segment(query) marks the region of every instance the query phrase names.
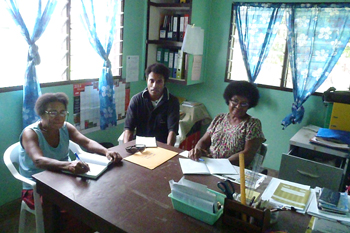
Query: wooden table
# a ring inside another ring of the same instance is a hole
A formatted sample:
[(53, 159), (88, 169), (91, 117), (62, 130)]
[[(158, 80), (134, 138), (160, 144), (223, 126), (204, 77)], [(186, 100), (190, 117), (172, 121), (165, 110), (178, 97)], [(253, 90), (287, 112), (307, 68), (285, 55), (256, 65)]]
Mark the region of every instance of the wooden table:
[[(61, 173), (46, 171), (33, 175), (37, 182), (37, 192), (43, 196), (43, 207), (46, 232), (55, 232), (57, 222), (55, 222), (57, 211), (57, 206), (65, 210), (91, 227), (101, 233), (118, 232), (232, 232), (232, 228), (223, 224), (221, 218), (212, 226), (202, 222), (175, 210), (168, 195), (171, 191), (169, 185), (169, 180), (177, 181), (183, 176), (177, 155), (173, 158), (153, 170), (125, 161), (108, 169), (98, 180), (85, 179)], [(308, 216), (290, 212), (281, 212), (278, 223), (274, 225), (272, 229), (286, 230), (297, 233), (304, 232), (310, 219)], [(219, 181), (218, 177), (203, 175), (186, 175), (186, 179), (205, 184), (213, 190), (219, 191), (215, 184)], [(125, 150), (126, 146), (134, 145), (134, 141), (109, 149), (119, 152), (123, 158), (129, 155)], [(183, 150), (158, 142), (158, 146), (178, 152)]]

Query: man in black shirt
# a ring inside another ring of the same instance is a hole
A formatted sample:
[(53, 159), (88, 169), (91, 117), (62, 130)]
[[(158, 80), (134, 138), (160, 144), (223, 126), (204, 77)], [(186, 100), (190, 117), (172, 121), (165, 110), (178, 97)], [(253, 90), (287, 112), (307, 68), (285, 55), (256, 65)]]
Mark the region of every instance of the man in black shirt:
[(176, 136), (178, 132), (179, 124), (179, 101), (174, 95), (170, 94), (168, 90), (165, 86), (166, 81), (169, 79), (169, 74), (170, 72), (168, 68), (162, 64), (156, 63), (148, 67), (145, 72), (146, 74), (147, 88), (143, 91), (133, 96), (130, 102), (127, 112), (124, 129), (124, 137), (123, 139), (124, 143), (133, 140), (134, 131), (136, 130), (136, 136), (156, 137), (156, 140), (173, 146), (176, 140)]

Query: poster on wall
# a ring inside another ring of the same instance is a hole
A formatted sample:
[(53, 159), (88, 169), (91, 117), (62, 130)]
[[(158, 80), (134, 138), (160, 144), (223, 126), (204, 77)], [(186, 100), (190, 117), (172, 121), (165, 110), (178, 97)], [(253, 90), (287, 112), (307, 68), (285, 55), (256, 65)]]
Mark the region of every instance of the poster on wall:
[[(100, 104), (99, 97), (98, 80), (93, 82), (87, 82), (73, 85), (74, 107), (73, 106), (74, 125), (78, 130), (84, 134), (100, 130)], [(116, 109), (117, 123), (118, 124), (124, 123), (125, 118), (130, 99), (130, 83), (126, 82), (125, 79), (118, 78), (114, 78), (114, 88), (115, 92), (114, 99)]]
[(118, 125), (125, 122), (126, 113), (130, 100), (130, 83), (125, 80), (126, 79), (124, 79), (118, 78), (114, 79), (115, 99), (116, 109), (117, 123)]
[(74, 121), (74, 126), (80, 131), (85, 134), (91, 132), (96, 131), (100, 129), (100, 105), (99, 98), (98, 81), (93, 82), (87, 82), (73, 85), (74, 101), (74, 107), (73, 111)]

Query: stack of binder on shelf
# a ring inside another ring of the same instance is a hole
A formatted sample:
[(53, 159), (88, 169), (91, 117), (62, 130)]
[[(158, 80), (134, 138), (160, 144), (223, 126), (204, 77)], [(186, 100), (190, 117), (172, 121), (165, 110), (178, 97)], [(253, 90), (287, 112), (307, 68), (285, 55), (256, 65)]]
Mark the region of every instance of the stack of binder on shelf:
[[(333, 233), (341, 233), (350, 232), (350, 215), (348, 207), (349, 206), (350, 198), (346, 193), (334, 191), (328, 189), (316, 187), (316, 188), (312, 190), (312, 200), (309, 207), (307, 211), (308, 214), (314, 216), (315, 220), (312, 226), (312, 232)], [(324, 208), (324, 206), (334, 206), (330, 209), (328, 208)], [(334, 209), (337, 209), (335, 213)]]
[(216, 222), (223, 212), (223, 206), (225, 198), (225, 195), (222, 194), (209, 189), (204, 185), (194, 182), (187, 180), (183, 176), (177, 183), (173, 180), (169, 181), (171, 192), (168, 196), (171, 198), (172, 202), (174, 208), (179, 211), (189, 215), (197, 219), (212, 225)]

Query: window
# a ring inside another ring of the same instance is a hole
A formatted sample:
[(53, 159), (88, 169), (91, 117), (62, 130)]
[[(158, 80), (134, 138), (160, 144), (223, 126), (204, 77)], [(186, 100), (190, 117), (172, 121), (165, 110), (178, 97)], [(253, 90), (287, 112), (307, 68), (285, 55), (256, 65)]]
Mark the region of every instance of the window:
[[(255, 82), (261, 84), (274, 87), (289, 88), (293, 89), (292, 78), (289, 65), (286, 43), (287, 29), (285, 19), (283, 19), (276, 37), (269, 53), (268, 57), (267, 57)], [(226, 78), (225, 81), (236, 80), (248, 80), (247, 74), (242, 56), (238, 37), (238, 33), (235, 24), (234, 15), (232, 10), (232, 19), (228, 52), (228, 58)], [(330, 87), (334, 87), (338, 90), (349, 90), (350, 86), (350, 42), (348, 42), (345, 50), (335, 66), (329, 76), (319, 88), (316, 92), (322, 93)]]
[[(36, 43), (39, 48), (39, 53), (41, 60), (41, 64), (36, 66), (38, 81), (41, 83), (48, 83), (84, 79), (98, 79), (102, 71), (103, 61), (90, 45), (87, 35), (80, 21), (77, 11), (71, 4), (72, 0), (59, 0), (54, 11), (51, 19), (45, 31)], [(4, 87), (19, 86), (23, 85), (25, 72), (27, 61), (28, 45), (24, 38), (20, 33), (12, 18), (5, 8), (5, 1), (0, 1), (0, 49), (2, 54), (0, 57), (0, 66), (2, 73), (0, 88)], [(124, 0), (121, 0), (119, 5), (116, 34), (109, 58), (112, 65), (112, 72), (113, 76), (121, 76), (122, 63), (123, 27), (123, 12)], [(38, 0), (17, 0), (21, 14), (31, 36), (34, 23), (34, 17), (31, 17), (37, 13), (38, 4)], [(46, 6), (46, 1), (42, 1), (42, 6)], [(94, 4), (102, 3), (102, 1), (94, 1)]]

